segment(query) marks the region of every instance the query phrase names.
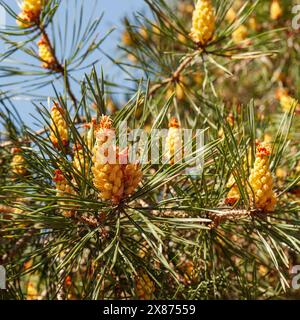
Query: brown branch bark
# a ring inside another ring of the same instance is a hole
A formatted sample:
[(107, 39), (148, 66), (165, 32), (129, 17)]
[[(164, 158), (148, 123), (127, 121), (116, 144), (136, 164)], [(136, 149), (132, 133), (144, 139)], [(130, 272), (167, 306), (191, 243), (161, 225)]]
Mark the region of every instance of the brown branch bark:
[[(211, 228), (215, 228), (222, 223), (228, 221), (233, 221), (231, 222), (237, 221), (261, 214), (262, 212), (257, 210), (229, 209), (220, 209), (219, 211), (215, 210), (216, 211), (208, 211), (208, 219), (212, 220), (208, 223)], [(144, 210), (148, 209), (154, 216), (173, 217), (180, 217), (182, 218), (189, 217), (188, 213), (183, 210), (153, 210), (144, 200), (140, 199), (139, 202)]]
[(217, 227), (222, 223), (228, 221), (233, 221), (231, 222), (242, 220), (250, 217), (256, 214), (257, 213), (256, 211), (242, 210), (229, 210), (227, 209), (221, 212), (209, 212), (208, 215), (212, 222), (210, 225), (211, 228), (215, 228)]

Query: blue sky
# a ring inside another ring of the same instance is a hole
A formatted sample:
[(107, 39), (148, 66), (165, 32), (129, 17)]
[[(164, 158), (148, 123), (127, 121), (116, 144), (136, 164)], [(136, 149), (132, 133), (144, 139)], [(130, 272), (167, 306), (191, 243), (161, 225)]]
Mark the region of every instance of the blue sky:
[[(100, 27), (100, 35), (104, 35), (110, 28), (115, 27), (116, 29), (104, 43), (101, 47), (104, 51), (109, 53), (114, 56), (116, 56), (116, 48), (120, 40), (121, 26), (121, 19), (126, 15), (134, 12), (135, 11), (145, 11), (146, 6), (143, 0), (96, 0), (96, 5), (95, 16), (100, 15), (103, 11), (105, 14)], [(34, 108), (31, 102), (21, 98), (13, 101), (15, 105), (25, 122), (26, 123), (32, 125), (33, 120), (29, 113), (34, 113)], [(121, 75), (118, 68), (114, 67), (106, 58), (98, 56), (101, 60), (100, 65), (103, 66), (104, 72), (120, 77)], [(93, 6), (91, 5), (92, 1), (88, 0), (82, 0), (87, 3), (86, 11), (83, 17), (85, 23), (89, 18)], [(19, 12), (17, 1), (13, 0), (9, 0), (8, 2), (15, 11)], [(16, 23), (8, 17), (5, 22), (9, 25)], [(17, 57), (26, 61), (31, 59), (23, 55)], [(81, 0), (64, 0), (68, 4), (76, 1), (81, 3)], [(7, 80), (3, 78), (0, 78), (0, 84)], [(43, 90), (41, 93), (47, 95), (47, 91)], [(73, 10), (73, 6), (71, 5), (69, 10)], [(3, 45), (0, 45), (0, 50), (3, 49)]]

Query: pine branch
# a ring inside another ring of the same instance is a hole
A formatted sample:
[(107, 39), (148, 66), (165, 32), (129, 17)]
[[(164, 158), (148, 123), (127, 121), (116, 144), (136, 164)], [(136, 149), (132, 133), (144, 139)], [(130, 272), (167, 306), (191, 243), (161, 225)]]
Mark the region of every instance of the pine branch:
[(190, 65), (195, 57), (199, 52), (199, 50), (198, 50), (192, 54), (187, 56), (181, 63), (172, 75), (172, 76), (165, 79), (160, 82), (152, 86), (149, 91), (149, 95), (152, 96), (156, 93), (156, 91), (163, 87), (163, 86), (168, 84), (171, 82), (177, 82), (179, 79), (181, 74), (185, 69), (186, 67)]

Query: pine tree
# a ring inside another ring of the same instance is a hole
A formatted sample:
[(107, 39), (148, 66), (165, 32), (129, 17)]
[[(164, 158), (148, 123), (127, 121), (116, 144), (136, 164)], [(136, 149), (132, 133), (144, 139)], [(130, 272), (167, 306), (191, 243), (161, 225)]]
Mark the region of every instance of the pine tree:
[[(86, 0), (77, 9), (77, 15), (72, 17), (67, 6), (60, 0), (37, 1), (24, 0), (19, 13), (4, 1), (0, 0), (1, 4), (15, 22), (0, 32), (1, 39), (6, 45), (6, 51), (1, 56), (1, 77), (6, 81), (1, 85), (0, 188), (0, 264), (6, 266), (8, 291), (0, 293), (3, 298), (18, 299), (260, 299), (297, 297), (297, 293), (290, 288), (290, 268), (299, 263), (300, 229), (300, 209), (299, 94), (300, 72), (299, 31), (292, 29), (292, 7), (297, 1), (251, 1), (211, 0), (185, 1), (145, 0), (148, 9), (147, 14), (133, 14), (125, 18), (119, 46), (115, 52), (104, 52), (101, 46), (112, 30), (100, 37), (101, 16), (85, 23), (79, 18), (86, 6)], [(182, 129), (200, 130), (204, 137), (204, 147), (196, 151), (196, 136), (192, 135), (190, 157), (197, 151), (203, 159), (201, 174), (190, 174), (190, 163), (180, 160), (184, 147)], [(142, 129), (148, 134), (162, 128), (167, 133), (165, 140), (166, 150), (159, 144), (159, 164), (141, 160), (150, 155), (152, 148), (150, 141), (135, 150), (138, 139), (133, 129)], [(27, 95), (36, 107), (36, 117), (40, 127), (37, 131), (23, 122), (14, 105), (14, 97)], [(129, 83), (111, 80), (108, 70), (101, 70), (98, 58), (100, 53), (121, 69)], [(67, 32), (62, 25), (73, 30), (72, 46), (64, 47)], [(39, 96), (40, 86), (49, 88), (49, 97)], [(140, 157), (129, 164), (127, 160), (136, 152)], [(116, 163), (110, 163), (107, 157), (111, 154), (115, 157)], [(85, 76), (78, 79), (78, 71), (85, 69)], [(122, 138), (128, 138), (128, 147), (122, 146)], [(58, 17), (63, 12), (64, 24)], [(122, 104), (120, 95), (128, 102)], [(124, 120), (129, 128), (124, 131)]]

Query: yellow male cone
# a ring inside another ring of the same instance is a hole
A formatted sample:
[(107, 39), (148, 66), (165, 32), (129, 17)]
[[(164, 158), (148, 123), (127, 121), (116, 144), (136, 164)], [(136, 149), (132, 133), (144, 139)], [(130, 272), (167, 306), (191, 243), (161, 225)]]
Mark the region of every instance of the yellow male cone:
[(170, 160), (170, 164), (174, 165), (173, 164), (180, 161), (182, 157), (182, 151), (183, 147), (182, 140), (182, 134), (178, 120), (176, 118), (172, 118), (169, 124), (169, 130), (166, 142), (167, 144), (167, 151), (168, 151), (167, 155)]
[[(54, 176), (53, 181), (55, 182), (56, 188), (56, 193), (57, 197), (62, 197), (66, 196), (67, 197), (73, 194), (75, 194), (75, 192), (73, 188), (69, 183), (60, 169), (58, 169), (54, 171)], [(68, 210), (65, 209), (61, 210), (61, 211), (64, 217), (73, 217), (75, 213), (76, 212), (72, 209)], [(64, 206), (70, 204), (71, 204), (71, 202), (61, 201), (61, 200), (57, 202), (60, 206)]]
[(231, 175), (226, 186), (226, 187), (230, 189), (225, 200), (225, 203), (228, 205), (234, 205), (240, 198), (240, 192), (237, 184), (233, 175)]
[(247, 38), (248, 34), (248, 30), (246, 26), (242, 25), (240, 25), (232, 34), (232, 38), (235, 43), (237, 43), (241, 42)]
[(85, 176), (88, 172), (88, 165), (89, 167), (88, 161), (88, 157), (89, 156), (85, 155), (83, 147), (81, 144), (76, 144), (73, 149), (74, 149), (73, 164), (74, 169), (78, 172), (77, 173), (85, 174)]
[(215, 29), (215, 14), (213, 6), (211, 0), (198, 0), (195, 9), (193, 13), (192, 23), (192, 27), (190, 35), (193, 40), (203, 46), (212, 39)]
[(58, 68), (56, 61), (54, 56), (47, 38), (43, 36), (42, 37), (38, 43), (39, 51), (39, 56), (42, 61), (42, 66), (43, 68), (52, 70), (56, 71)]
[(20, 13), (18, 17), (24, 21), (17, 20), (17, 23), (20, 27), (25, 28), (29, 27), (29, 26), (35, 22), (38, 22), (41, 11), (43, 6), (46, 2), (45, 0), (24, 0), (21, 6), (22, 12)]
[(155, 287), (154, 283), (150, 278), (145, 272), (141, 272), (136, 278), (136, 292), (138, 299), (143, 300), (152, 300), (156, 297), (154, 297)]
[(292, 109), (291, 108), (295, 106), (296, 108), (296, 112), (299, 112), (300, 110), (300, 105), (298, 101), (289, 95), (287, 90), (285, 89), (278, 89), (276, 92), (276, 97), (279, 101), (282, 108), (284, 112), (288, 112)]
[(58, 136), (60, 139), (60, 141), (64, 147), (68, 146), (69, 140), (68, 126), (64, 118), (64, 110), (57, 104), (56, 104), (52, 107), (51, 111), (51, 115), (52, 121), (50, 128), (50, 139), (55, 148), (56, 146), (59, 150), (60, 146)]
[(95, 186), (99, 191), (99, 198), (103, 200), (110, 200), (116, 204), (120, 202), (122, 198), (124, 191), (124, 177), (121, 165), (117, 156), (114, 164), (109, 158), (109, 153), (117, 152), (116, 147), (114, 151), (111, 143), (111, 139), (114, 134), (114, 130), (112, 126), (112, 120), (107, 116), (103, 116), (100, 122), (99, 128), (96, 134), (96, 142), (93, 151), (93, 165), (92, 169), (93, 175), (93, 181)]
[(270, 16), (272, 20), (277, 20), (283, 15), (283, 11), (279, 2), (279, 0), (272, 0), (271, 6), (270, 9)]
[(21, 149), (17, 148), (12, 148), (11, 153), (12, 151), (13, 156), (12, 161), (10, 165), (12, 171), (15, 175), (20, 176), (24, 176), (27, 174), (26, 161), (22, 154), (21, 153)]
[(273, 211), (277, 202), (275, 194), (273, 191), (273, 182), (272, 175), (270, 171), (269, 166), (270, 146), (267, 144), (258, 144), (257, 149), (255, 162), (249, 178), (249, 182), (251, 189), (249, 193), (250, 198), (254, 203), (255, 208), (268, 212)]

